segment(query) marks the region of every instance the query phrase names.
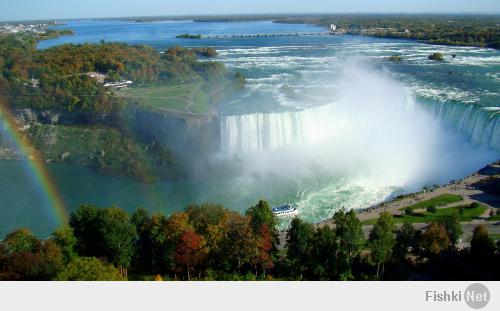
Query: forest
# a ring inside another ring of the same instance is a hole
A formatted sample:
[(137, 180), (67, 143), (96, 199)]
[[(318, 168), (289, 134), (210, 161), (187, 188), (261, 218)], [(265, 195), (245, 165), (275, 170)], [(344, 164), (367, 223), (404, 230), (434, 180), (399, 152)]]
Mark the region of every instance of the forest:
[(277, 220), (267, 202), (262, 200), (241, 214), (215, 204), (192, 205), (169, 216), (159, 213), (150, 214), (144, 209), (138, 209), (130, 215), (119, 207), (101, 208), (84, 204), (71, 214), (69, 222), (55, 231), (49, 238), (39, 239), (27, 229), (19, 229), (7, 235), (0, 243), (0, 280), (173, 280), (473, 280), (496, 280), (500, 275), (500, 243), (495, 244), (482, 224), (474, 229), (470, 247), (459, 249), (457, 245), (461, 230), (457, 217), (452, 215), (433, 221), (423, 230), (415, 230), (409, 222), (397, 229), (391, 215), (384, 211), (374, 225), (367, 239), (363, 236), (362, 225), (354, 211), (337, 211), (333, 217), (336, 226), (332, 227), (313, 225), (295, 217), (286, 233), (276, 229)]
[(335, 24), (339, 29), (343, 29), (346, 34), (363, 35), (415, 40), (423, 42), (435, 44), (500, 48), (500, 35), (499, 16), (494, 14), (487, 15), (473, 14), (349, 14), (297, 14), (275, 15), (271, 14), (249, 15), (241, 15), (233, 16), (229, 15), (195, 16), (166, 16), (125, 18), (125, 20), (132, 20), (138, 22), (147, 22), (169, 20), (180, 20), (191, 19), (197, 22), (227, 22), (250, 21), (272, 21), (278, 23), (305, 24), (318, 25), (329, 29), (331, 24)]
[(329, 29), (330, 24), (335, 24), (339, 29), (343, 29), (346, 34), (362, 35), (417, 40), (427, 43), (448, 45), (469, 46), (500, 48), (500, 35), (499, 16), (494, 14), (487, 15), (473, 14), (344, 14), (297, 14), (275, 15), (271, 14), (251, 15), (240, 15), (234, 16), (228, 15), (214, 16), (153, 17), (127, 18), (137, 22), (146, 22), (168, 20), (175, 20), (192, 19), (197, 22), (227, 22), (250, 21), (262, 21), (271, 20), (277, 23), (302, 23), (322, 26)]
[(208, 58), (217, 55), (212, 48), (192, 50), (180, 47), (172, 47), (161, 53), (149, 46), (131, 46), (126, 44), (101, 42), (101, 44), (62, 45), (45, 50), (36, 50), (37, 38), (8, 35), (0, 37), (0, 96), (13, 108), (54, 109), (72, 111), (85, 111), (108, 112), (119, 110), (125, 104), (124, 99), (116, 96), (99, 81), (90, 75), (96, 72), (105, 76), (106, 81), (132, 80), (136, 85), (147, 86), (169, 84), (185, 84), (202, 81), (210, 84), (215, 88), (230, 81), (241, 82), (225, 69), (223, 64), (209, 60), (199, 61), (198, 56)]
[[(32, 35), (0, 35), (0, 109), (8, 109), (16, 116), (16, 111), (31, 110), (35, 114), (46, 114), (63, 115), (65, 120), (50, 118), (32, 121), (21, 120), (23, 130), (20, 135), (27, 138), (45, 162), (65, 162), (92, 167), (105, 174), (130, 177), (149, 182), (159, 178), (172, 178), (176, 175), (182, 175), (180, 161), (174, 166), (174, 159), (169, 146), (159, 146), (156, 142), (142, 141), (125, 126), (115, 120), (137, 109), (154, 110), (144, 97), (123, 96), (113, 89), (105, 86), (105, 82), (115, 82), (130, 79), (138, 89), (161, 87), (166, 89), (187, 90), (183, 97), (189, 97), (193, 84), (198, 86), (195, 99), (201, 99), (193, 105), (197, 113), (205, 113), (220, 98), (245, 86), (245, 78), (239, 73), (229, 72), (223, 64), (212, 60), (218, 53), (212, 48), (189, 49), (181, 47), (172, 47), (160, 53), (150, 46), (134, 46), (123, 44), (102, 42), (98, 44), (63, 45), (44, 50), (36, 50), (36, 42), (42, 38)], [(0, 131), (0, 145), (4, 150), (0, 157), (10, 159), (20, 159), (23, 155), (16, 154), (13, 142)]]
[(418, 40), (427, 43), (449, 45), (470, 46), (500, 48), (500, 36), (499, 17), (495, 15), (413, 15), (374, 14), (340, 14), (334, 15), (293, 16), (289, 17), (277, 17), (274, 22), (287, 23), (304, 23), (320, 25), (328, 28), (332, 23), (349, 34)]

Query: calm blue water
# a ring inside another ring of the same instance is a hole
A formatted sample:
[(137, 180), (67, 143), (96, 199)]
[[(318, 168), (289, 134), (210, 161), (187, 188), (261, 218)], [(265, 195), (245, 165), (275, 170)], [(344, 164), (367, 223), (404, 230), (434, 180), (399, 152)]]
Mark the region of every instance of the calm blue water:
[[(71, 29), (75, 32), (75, 36), (66, 36), (40, 42), (38, 48), (43, 49), (56, 45), (71, 43), (98, 43), (102, 40), (113, 42), (126, 42), (130, 44), (146, 44), (161, 49), (176, 45), (191, 46), (223, 46), (246, 45), (264, 46), (272, 42), (280, 44), (292, 44), (299, 41), (292, 38), (275, 38), (271, 40), (263, 38), (217, 39), (176, 39), (176, 35), (187, 33), (191, 34), (214, 35), (240, 35), (274, 33), (274, 34), (304, 32), (325, 32), (325, 29), (320, 27), (300, 24), (279, 24), (268, 21), (228, 23), (222, 22), (208, 22), (176, 21), (154, 22), (141, 23), (124, 21), (101, 21), (86, 20), (82, 21), (67, 21), (64, 25), (52, 27), (56, 29)], [(317, 38), (309, 38), (309, 43), (322, 41)]]
[[(355, 208), (364, 207), (401, 191), (416, 189), (425, 184), (442, 183), (463, 176), (500, 157), (500, 123), (498, 119), (500, 103), (500, 51), (489, 49), (429, 45), (408, 41), (352, 36), (321, 36), (211, 39), (192, 40), (174, 38), (179, 34), (235, 34), (321, 32), (325, 29), (306, 25), (276, 24), (268, 21), (231, 23), (179, 21), (147, 23), (84, 20), (70, 22), (54, 28), (71, 28), (75, 35), (39, 42), (40, 50), (67, 43), (97, 43), (101, 40), (151, 45), (160, 50), (175, 45), (216, 47), (219, 54), (217, 60), (225, 63), (230, 69), (243, 72), (247, 78), (247, 90), (219, 105), (219, 111), (226, 117), (220, 125), (228, 139), (226, 157), (234, 157), (242, 166), (242, 175), (234, 178), (214, 178), (203, 181), (162, 182), (148, 185), (133, 180), (100, 175), (89, 169), (72, 165), (48, 165), (67, 206), (73, 211), (81, 203), (90, 203), (102, 206), (116, 205), (131, 211), (139, 207), (168, 214), (183, 209), (187, 204), (207, 201), (221, 203), (234, 210), (243, 211), (263, 197), (273, 204), (296, 203), (303, 219), (317, 221), (330, 217), (339, 207)], [(22, 162), (0, 160), (0, 237), (18, 227), (28, 227), (41, 236), (48, 236), (57, 223), (50, 205)], [(405, 91), (413, 96), (413, 102), (430, 101), (436, 120), (393, 103), (406, 101)], [(433, 51), (445, 54), (445, 62), (439, 64), (426, 59)], [(386, 57), (397, 54), (404, 58), (401, 63), (390, 63)], [(314, 108), (325, 104), (329, 109)]]

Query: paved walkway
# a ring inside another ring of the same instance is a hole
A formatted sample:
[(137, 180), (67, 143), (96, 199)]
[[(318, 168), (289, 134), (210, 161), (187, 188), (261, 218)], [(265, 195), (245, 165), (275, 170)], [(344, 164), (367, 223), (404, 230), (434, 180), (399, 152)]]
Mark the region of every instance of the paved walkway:
[[(358, 213), (358, 218), (362, 221), (379, 218), (380, 212), (387, 211), (394, 215), (398, 215), (402, 214), (405, 207), (415, 204), (421, 201), (425, 201), (443, 194), (454, 194), (462, 196), (463, 200), (461, 201), (439, 207), (437, 208), (454, 207), (452, 206), (467, 205), (476, 202), (480, 203), (487, 207), (482, 217), (488, 217), (492, 209), (500, 208), (500, 198), (483, 192), (482, 190), (476, 189), (472, 186), (477, 183), (489, 178), (493, 175), (497, 175), (500, 171), (500, 163), (498, 162), (489, 166), (492, 170), (484, 169), (452, 184), (449, 184), (424, 193), (418, 193), (410, 194), (401, 199), (396, 199), (382, 204), (377, 208), (362, 211)], [(330, 220), (326, 222), (332, 222)]]
[[(432, 191), (410, 194), (401, 199), (395, 199), (371, 208), (361, 211), (357, 214), (358, 218), (362, 221), (379, 218), (380, 213), (387, 211), (394, 215), (400, 215), (404, 213), (401, 209), (417, 203), (421, 201), (425, 201), (443, 194), (456, 194), (462, 196), (463, 200), (438, 207), (443, 208), (470, 204), (474, 202), (480, 203), (487, 207), (484, 213), (476, 220), (461, 223), (464, 233), (458, 247), (463, 247), (467, 246), (474, 228), (479, 224), (485, 224), (490, 234), (500, 234), (500, 222), (489, 222), (485, 220), (489, 215), (491, 210), (497, 211), (500, 206), (500, 197), (485, 193), (481, 190), (474, 187), (474, 185), (491, 177), (500, 175), (500, 161), (499, 161), (454, 183), (439, 187)], [(287, 230), (282, 230), (279, 236), (281, 249), (286, 243), (286, 238)], [(317, 226), (325, 226), (335, 227), (334, 221), (330, 219), (317, 224)], [(373, 225), (364, 225), (363, 230), (365, 237), (368, 237)], [(428, 224), (422, 223), (413, 223), (414, 229), (423, 229)], [(397, 224), (398, 228), (403, 224)]]

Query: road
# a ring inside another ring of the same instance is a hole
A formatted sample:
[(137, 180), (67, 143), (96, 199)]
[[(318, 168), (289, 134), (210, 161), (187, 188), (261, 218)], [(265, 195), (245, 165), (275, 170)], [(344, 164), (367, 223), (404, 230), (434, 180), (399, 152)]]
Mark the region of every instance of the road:
[[(487, 229), (489, 234), (500, 235), (500, 222), (489, 221), (481, 220), (477, 220), (477, 221), (461, 223), (463, 234), (460, 241), (458, 245), (459, 248), (468, 247), (473, 231), (476, 226), (480, 224), (484, 224)], [(286, 237), (287, 231), (280, 231), (279, 238), (279, 244), (278, 248), (283, 249), (286, 244)], [(363, 225), (362, 228), (365, 238), (368, 240), (369, 234), (373, 227), (373, 225)], [(423, 230), (429, 224), (423, 223), (414, 223), (413, 226), (415, 230)], [(400, 223), (396, 225), (399, 230), (404, 225)]]
[[(487, 229), (489, 234), (500, 234), (500, 222), (496, 222), (492, 221), (491, 222), (483, 221), (475, 221), (473, 222), (461, 223), (463, 234), (461, 238), (461, 241), (458, 246), (459, 248), (464, 247), (469, 245), (470, 238), (472, 237), (472, 234), (475, 227), (480, 224), (484, 224)], [(373, 225), (366, 225), (362, 227), (365, 238), (369, 238), (369, 234), (373, 227)], [(413, 226), (415, 230), (422, 230), (429, 224), (423, 223), (414, 223)], [(402, 224), (397, 224), (398, 229), (402, 227)]]

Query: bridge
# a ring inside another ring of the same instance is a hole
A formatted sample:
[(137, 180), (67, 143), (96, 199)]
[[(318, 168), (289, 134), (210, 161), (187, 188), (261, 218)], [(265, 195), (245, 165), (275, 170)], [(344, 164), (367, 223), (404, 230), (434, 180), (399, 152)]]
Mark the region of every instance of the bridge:
[(304, 36), (312, 36), (331, 35), (335, 34), (331, 32), (296, 32), (294, 33), (268, 33), (246, 34), (219, 34), (207, 35), (203, 35), (200, 37), (204, 39), (223, 38), (246, 38), (269, 37), (281, 37)]

